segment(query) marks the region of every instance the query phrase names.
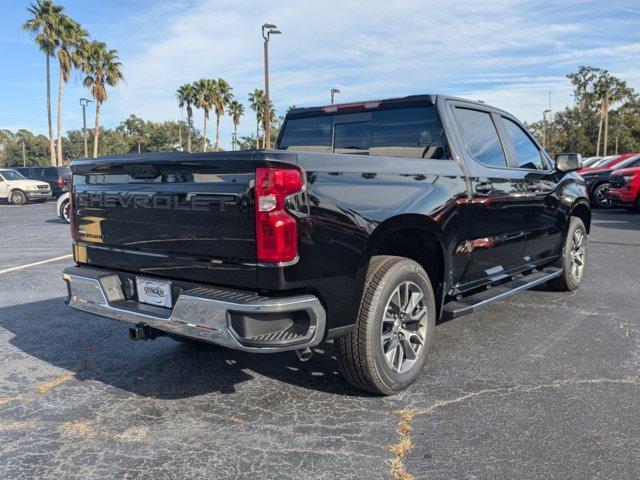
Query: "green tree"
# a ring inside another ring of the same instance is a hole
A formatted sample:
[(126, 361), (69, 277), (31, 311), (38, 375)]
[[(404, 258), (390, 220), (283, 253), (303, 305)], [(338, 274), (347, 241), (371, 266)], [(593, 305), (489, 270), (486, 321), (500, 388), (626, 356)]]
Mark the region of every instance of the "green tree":
[(35, 135), (31, 132), (25, 129), (21, 129), (14, 133), (8, 130), (4, 130), (0, 131), (0, 164), (8, 167), (15, 166), (45, 165), (50, 164), (48, 148), (49, 143), (47, 137), (40, 135)]
[(46, 84), (46, 101), (48, 125), (49, 137), (49, 152), (51, 165), (56, 165), (56, 159), (51, 110), (51, 83), (50, 58), (54, 55), (58, 40), (57, 35), (57, 26), (63, 7), (55, 4), (49, 0), (38, 0), (36, 4), (31, 4), (27, 11), (33, 16), (23, 24), (23, 29), (29, 31), (32, 35), (37, 46), (45, 54)]
[(108, 98), (106, 86), (115, 87), (124, 77), (122, 71), (122, 65), (118, 60), (117, 50), (108, 49), (105, 43), (96, 41), (92, 41), (86, 45), (82, 55), (82, 63), (81, 68), (86, 75), (83, 81), (84, 86), (89, 88), (96, 104), (95, 117), (95, 123), (93, 135), (93, 157), (96, 158), (98, 154), (98, 144), (100, 132), (99, 122), (100, 118), (100, 107)]
[[(258, 149), (260, 148), (259, 140), (260, 138), (260, 124), (263, 123), (264, 101), (264, 91), (260, 89), (256, 89), (249, 94), (249, 104), (251, 109), (255, 112), (256, 120), (256, 125), (255, 148)], [(263, 142), (264, 144), (264, 137)]]
[(224, 115), (225, 109), (231, 102), (233, 100), (232, 89), (228, 83), (223, 78), (218, 78), (215, 82), (216, 87), (212, 98), (214, 111), (216, 116), (216, 131), (215, 150), (220, 151), (219, 142), (219, 131), (220, 117)]
[(216, 95), (217, 85), (216, 81), (212, 79), (201, 79), (194, 84), (197, 92), (195, 106), (203, 110), (203, 152), (207, 152), (207, 123), (209, 119), (209, 113), (214, 107), (214, 99)]
[(83, 28), (76, 21), (65, 15), (60, 15), (55, 28), (57, 39), (56, 55), (59, 63), (59, 79), (58, 100), (57, 123), (57, 165), (63, 165), (62, 136), (63, 87), (69, 80), (72, 68), (77, 68), (81, 63), (81, 56), (80, 52), (84, 50), (84, 46), (87, 41), (88, 32)]
[(227, 113), (231, 117), (234, 127), (234, 132), (232, 144), (232, 148), (234, 151), (237, 147), (238, 140), (237, 139), (237, 128), (239, 124), (241, 118), (244, 114), (244, 107), (238, 100), (234, 100), (229, 104)]
[(197, 90), (193, 84), (184, 84), (178, 88), (176, 95), (178, 100), (179, 107), (183, 109), (186, 105), (187, 115), (188, 130), (187, 137), (187, 151), (191, 153), (191, 136), (193, 125), (193, 107), (196, 103), (197, 97)]
[[(608, 71), (588, 66), (581, 66), (577, 71), (567, 75), (573, 89), (574, 104), (556, 113), (547, 126), (547, 150), (552, 154), (564, 152), (579, 152), (586, 156), (597, 155), (609, 153), (609, 134), (613, 134), (618, 153), (630, 152), (637, 148), (639, 140), (637, 126), (640, 121), (637, 116), (640, 112), (638, 95), (620, 79), (611, 75)], [(528, 126), (537, 139), (542, 137), (543, 125), (541, 121)]]
[[(603, 137), (603, 156), (607, 156), (609, 125), (609, 115), (611, 106), (624, 100), (629, 95), (630, 91), (625, 82), (609, 74), (608, 70), (601, 70), (596, 81), (595, 88), (600, 105), (600, 115), (598, 139), (596, 150), (598, 156), (600, 149), (600, 141), (602, 135)], [(604, 135), (600, 134), (604, 129)]]
[(148, 132), (149, 128), (144, 120), (132, 114), (117, 127), (116, 131), (120, 132), (132, 142), (134, 146), (134, 151), (141, 153), (144, 148), (145, 152), (147, 147)]

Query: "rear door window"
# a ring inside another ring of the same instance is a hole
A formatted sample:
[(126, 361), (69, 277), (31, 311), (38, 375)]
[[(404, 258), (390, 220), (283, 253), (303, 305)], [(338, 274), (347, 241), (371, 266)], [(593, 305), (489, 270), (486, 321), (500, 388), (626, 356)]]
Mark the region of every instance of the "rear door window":
[(495, 167), (506, 167), (506, 159), (502, 145), (495, 125), (489, 112), (459, 107), (455, 107), (456, 115), (461, 130), (465, 145), (470, 154), (478, 161), (485, 165)]
[(542, 156), (541, 152), (525, 131), (517, 124), (511, 120), (505, 117), (501, 117), (508, 138), (513, 148), (515, 155), (515, 160), (517, 168), (530, 169), (545, 169), (545, 165)]

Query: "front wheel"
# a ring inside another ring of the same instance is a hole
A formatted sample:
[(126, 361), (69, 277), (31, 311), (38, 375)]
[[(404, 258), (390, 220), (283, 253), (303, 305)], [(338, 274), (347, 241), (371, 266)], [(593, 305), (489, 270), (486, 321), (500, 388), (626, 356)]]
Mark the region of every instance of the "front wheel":
[(27, 198), (25, 194), (21, 191), (20, 190), (16, 190), (12, 192), (11, 193), (9, 199), (10, 203), (14, 205), (22, 205), (26, 203), (27, 203)]
[(356, 326), (352, 332), (335, 340), (338, 361), (343, 374), (349, 382), (357, 388), (384, 395), (392, 395), (405, 389), (416, 381), (423, 369), (427, 356), (435, 323), (436, 310), (434, 292), (428, 275), (418, 263), (407, 258), (391, 256), (378, 256), (372, 258), (367, 275)]
[(571, 217), (569, 228), (565, 240), (562, 255), (562, 271), (560, 276), (548, 283), (551, 288), (558, 291), (574, 291), (579, 287), (583, 278), (586, 265), (586, 257), (588, 238), (584, 224), (580, 218), (576, 217)]
[(599, 208), (609, 208), (612, 206), (612, 202), (607, 195), (610, 187), (608, 183), (604, 183), (597, 186), (593, 192), (592, 198), (593, 197), (592, 201), (593, 205)]

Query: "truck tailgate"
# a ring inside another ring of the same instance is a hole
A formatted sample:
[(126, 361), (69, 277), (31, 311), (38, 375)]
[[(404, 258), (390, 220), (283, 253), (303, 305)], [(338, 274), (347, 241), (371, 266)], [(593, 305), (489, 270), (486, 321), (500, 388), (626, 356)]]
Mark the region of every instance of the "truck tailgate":
[(141, 155), (133, 157), (111, 157), (73, 162), (77, 239), (76, 262), (185, 280), (255, 288), (257, 283), (254, 209), (251, 195), (255, 173), (251, 152), (222, 152), (197, 154), (174, 153)]

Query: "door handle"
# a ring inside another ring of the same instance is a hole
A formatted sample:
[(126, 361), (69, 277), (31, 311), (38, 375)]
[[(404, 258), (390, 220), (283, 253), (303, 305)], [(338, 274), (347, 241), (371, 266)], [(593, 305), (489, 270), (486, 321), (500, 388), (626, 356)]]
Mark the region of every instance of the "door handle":
[(492, 182), (488, 181), (486, 182), (481, 182), (476, 185), (475, 189), (477, 193), (484, 194), (488, 194), (492, 192), (493, 191), (493, 187)]

